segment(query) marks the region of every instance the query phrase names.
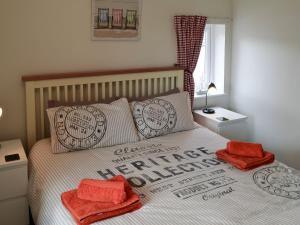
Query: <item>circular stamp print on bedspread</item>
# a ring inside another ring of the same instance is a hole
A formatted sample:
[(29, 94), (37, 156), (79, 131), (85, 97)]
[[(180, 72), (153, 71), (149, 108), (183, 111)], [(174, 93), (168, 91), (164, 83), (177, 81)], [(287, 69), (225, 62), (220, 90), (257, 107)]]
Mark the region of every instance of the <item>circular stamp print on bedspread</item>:
[(57, 110), (55, 114), (54, 120), (54, 124), (58, 141), (65, 147), (71, 150), (82, 150), (90, 148), (94, 146), (100, 142), (104, 135), (106, 131), (107, 126), (107, 122), (105, 114), (99, 109), (93, 106), (74, 106), (70, 107), (62, 107)]
[(279, 196), (291, 199), (295, 199), (295, 200), (300, 198), (300, 177), (298, 173), (298, 175), (294, 174), (292, 169), (285, 168), (281, 166), (272, 166), (274, 167), (270, 167), (264, 168), (259, 170), (254, 173), (253, 178), (254, 182), (263, 190), (273, 195)]
[(137, 127), (139, 131), (144, 137), (149, 138), (159, 136), (165, 133), (169, 132), (175, 127), (177, 120), (177, 116), (176, 111), (173, 105), (169, 102), (165, 100), (157, 98), (153, 98), (155, 99), (150, 99), (143, 102), (138, 102), (134, 104), (133, 110), (133, 114)]

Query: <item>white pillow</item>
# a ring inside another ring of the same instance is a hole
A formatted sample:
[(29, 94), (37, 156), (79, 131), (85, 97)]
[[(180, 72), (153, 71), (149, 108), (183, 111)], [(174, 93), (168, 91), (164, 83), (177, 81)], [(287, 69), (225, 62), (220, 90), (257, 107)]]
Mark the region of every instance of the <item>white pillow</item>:
[(47, 113), (50, 121), (51, 137), (51, 145), (53, 153), (58, 153), (102, 147), (116, 145), (131, 142), (135, 142), (139, 140), (134, 124), (127, 99), (126, 98), (122, 98), (109, 104), (97, 104), (73, 106), (65, 106), (47, 109)]
[(130, 103), (134, 121), (138, 131), (139, 136), (141, 140), (163, 135), (175, 132), (193, 129), (195, 128), (191, 108), (190, 100), (188, 92), (181, 92), (181, 93), (158, 97), (139, 102), (134, 102)]

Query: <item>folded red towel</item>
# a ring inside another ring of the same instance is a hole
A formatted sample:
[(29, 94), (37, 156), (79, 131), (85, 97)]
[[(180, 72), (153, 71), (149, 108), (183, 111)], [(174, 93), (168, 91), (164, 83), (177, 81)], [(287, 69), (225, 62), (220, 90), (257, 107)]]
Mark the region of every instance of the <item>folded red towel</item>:
[(229, 141), (227, 144), (227, 152), (231, 154), (248, 157), (253, 157), (262, 158), (264, 157), (264, 153), (263, 148), (261, 144), (252, 143), (236, 141)]
[(225, 161), (228, 162), (239, 169), (244, 170), (248, 170), (267, 164), (272, 163), (274, 160), (274, 154), (271, 153), (266, 151), (263, 153), (265, 153), (263, 158), (258, 158), (250, 157), (240, 156), (229, 154), (227, 150), (225, 148), (224, 150), (220, 150), (216, 152), (217, 158)]
[(62, 193), (61, 198), (64, 205), (70, 212), (76, 221), (78, 225), (87, 225), (91, 223), (115, 216), (119, 215), (139, 209), (141, 207), (141, 203), (138, 194), (134, 193), (132, 189), (126, 180), (123, 176), (116, 176), (109, 181), (120, 181), (124, 182), (125, 191), (127, 197), (125, 201), (119, 204), (115, 204), (111, 202), (102, 202), (86, 200), (78, 198), (76, 189), (66, 192)]
[(111, 181), (103, 180), (87, 179), (83, 179), (80, 183), (77, 190), (77, 194), (78, 198), (86, 200), (94, 201), (107, 202), (112, 202), (115, 204), (119, 204), (123, 202), (126, 198), (125, 185), (124, 187), (125, 182), (123, 181)]
[(87, 217), (80, 221), (77, 221), (76, 219), (77, 225), (88, 225), (92, 223), (113, 217), (121, 215), (127, 213), (132, 212), (138, 209), (142, 206), (141, 202), (136, 202), (124, 208), (119, 209), (108, 212), (92, 215)]

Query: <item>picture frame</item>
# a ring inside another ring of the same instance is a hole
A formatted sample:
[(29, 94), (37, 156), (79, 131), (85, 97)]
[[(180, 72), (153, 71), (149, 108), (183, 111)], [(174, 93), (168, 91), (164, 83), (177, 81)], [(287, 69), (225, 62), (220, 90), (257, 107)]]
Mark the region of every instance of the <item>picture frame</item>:
[(126, 13), (126, 20), (125, 27), (128, 29), (136, 29), (137, 23), (137, 19), (136, 21), (137, 15), (137, 11), (135, 10), (127, 10)]
[(92, 0), (92, 21), (91, 32), (92, 40), (139, 40), (141, 32), (141, 22), (142, 4), (142, 0)]
[(111, 23), (112, 29), (122, 29), (123, 25), (123, 9), (112, 9), (112, 16)]
[(98, 8), (98, 21), (97, 28), (108, 28), (109, 26), (109, 9), (107, 8)]

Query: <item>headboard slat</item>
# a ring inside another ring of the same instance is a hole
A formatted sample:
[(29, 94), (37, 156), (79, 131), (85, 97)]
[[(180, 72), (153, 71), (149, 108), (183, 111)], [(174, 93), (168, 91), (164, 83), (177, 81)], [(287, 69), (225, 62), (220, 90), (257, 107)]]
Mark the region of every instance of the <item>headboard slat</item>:
[(95, 83), (95, 101), (99, 101), (99, 88), (98, 90), (99, 84), (97, 83)]
[(44, 123), (45, 125), (44, 112), (44, 107), (45, 109), (44, 100), (44, 88), (40, 88), (39, 90), (40, 98), (39, 96), (40, 100), (40, 111), (41, 115), (40, 119), (41, 129), (41, 136), (44, 137), (45, 135), (45, 130)]
[(26, 112), (27, 134), (27, 144), (30, 149), (36, 141), (45, 137), (49, 134), (49, 126), (45, 111), (47, 107), (47, 100), (60, 100), (65, 103), (76, 102), (83, 102), (107, 100), (116, 97), (146, 97), (151, 95), (165, 92), (176, 87), (183, 91), (183, 71), (177, 68), (163, 69), (161, 71), (157, 70), (152, 71), (148, 69), (144, 72), (141, 70), (131, 70), (134, 72), (126, 74), (123, 73), (111, 75), (108, 71), (108, 75), (101, 74), (99, 77), (96, 73), (91, 73), (91, 77), (86, 75), (79, 77), (77, 73), (73, 78), (70, 74), (64, 78), (58, 78), (57, 75), (53, 76), (56, 79), (51, 79), (49, 75), (46, 80), (40, 75), (35, 81), (34, 76), (27, 79), (24, 78), (26, 90)]
[(116, 81), (116, 97), (119, 97), (120, 95), (120, 82), (118, 81)]
[(64, 86), (64, 101), (67, 102), (68, 102), (68, 98), (69, 100), (68, 95), (68, 86)]
[(113, 94), (113, 84), (114, 83), (110, 82), (108, 84), (109, 88), (108, 86), (109, 90), (109, 95), (108, 95), (110, 99), (112, 98)]
[(159, 78), (154, 78), (154, 88), (153, 92), (154, 90), (154, 95), (157, 95), (158, 93), (157, 91), (158, 89), (157, 85), (158, 81), (157, 83), (158, 79)]
[(106, 88), (105, 87), (106, 83), (101, 83), (101, 89), (102, 93), (101, 96), (101, 100), (104, 100), (106, 95)]
[(83, 84), (80, 84), (80, 101), (83, 102), (84, 98), (84, 93), (83, 90), (84, 92), (83, 85)]
[(56, 86), (55, 90), (56, 88), (56, 100), (60, 101), (60, 86)]
[(175, 80), (176, 78), (175, 77), (171, 77), (171, 88), (175, 88)]
[(70, 86), (73, 88), (71, 88), (72, 92), (72, 102), (75, 102), (76, 98), (75, 100), (76, 96), (76, 86), (74, 85)]
[(140, 80), (135, 80), (135, 97), (139, 96)]
[(123, 80), (122, 83), (122, 96), (126, 96), (126, 80)]
[(133, 97), (133, 80), (129, 80), (129, 96), (130, 98)]
[(147, 79), (147, 85), (148, 95), (149, 97), (152, 93), (152, 79), (148, 78), (150, 79)]
[(52, 99), (52, 87), (50, 87), (52, 86), (48, 87), (48, 93), (49, 99)]
[(170, 89), (169, 86), (169, 77), (164, 78), (166, 79), (165, 91), (166, 90)]
[(87, 95), (88, 101), (91, 101), (91, 85), (89, 82), (87, 85)]

